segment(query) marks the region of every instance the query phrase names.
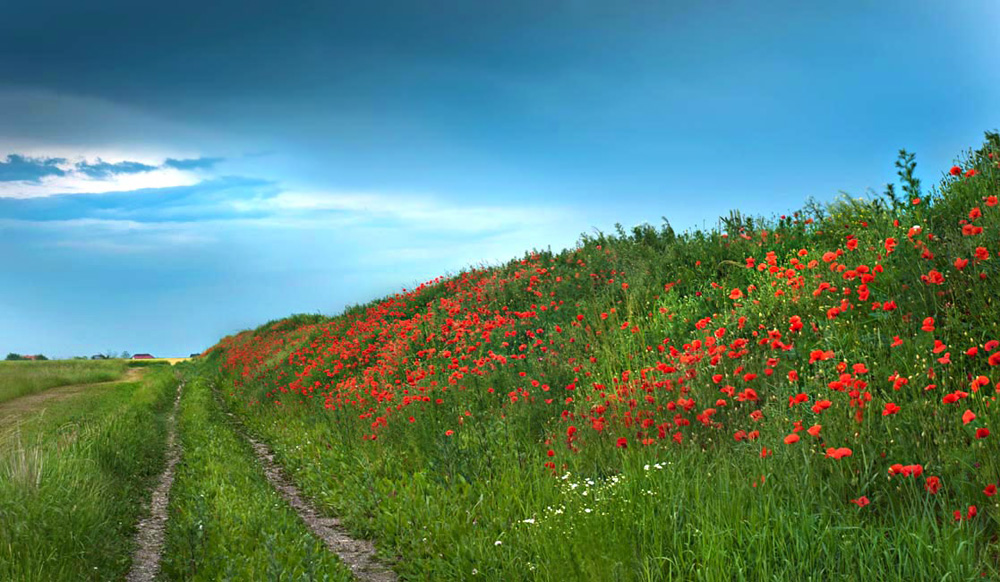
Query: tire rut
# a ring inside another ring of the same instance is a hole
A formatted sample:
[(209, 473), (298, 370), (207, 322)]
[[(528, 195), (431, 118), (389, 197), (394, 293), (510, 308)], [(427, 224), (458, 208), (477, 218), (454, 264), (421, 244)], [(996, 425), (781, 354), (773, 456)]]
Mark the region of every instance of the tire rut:
[(175, 467), (179, 459), (181, 451), (176, 435), (177, 415), (184, 382), (179, 382), (173, 409), (168, 420), (167, 453), (167, 463), (151, 498), (149, 515), (140, 521), (135, 538), (137, 549), (133, 555), (132, 566), (126, 578), (127, 582), (153, 582), (159, 571), (168, 516), (167, 512), (170, 490), (173, 484)]
[(226, 410), (226, 414), (238, 428), (239, 434), (249, 442), (271, 485), (297, 513), (302, 520), (317, 537), (350, 568), (357, 579), (362, 582), (394, 582), (398, 580), (396, 573), (376, 559), (374, 544), (370, 541), (353, 537), (341, 524), (338, 518), (322, 516), (284, 474), (267, 445), (248, 434), (235, 414)]

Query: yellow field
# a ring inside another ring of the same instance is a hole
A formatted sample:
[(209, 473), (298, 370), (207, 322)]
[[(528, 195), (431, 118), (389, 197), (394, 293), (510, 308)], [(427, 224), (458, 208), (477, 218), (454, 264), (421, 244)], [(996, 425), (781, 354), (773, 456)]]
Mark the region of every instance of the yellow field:
[(171, 365), (175, 365), (177, 363), (190, 360), (190, 357), (183, 357), (179, 358), (158, 358), (148, 359), (134, 360), (134, 361), (155, 362), (166, 362)]

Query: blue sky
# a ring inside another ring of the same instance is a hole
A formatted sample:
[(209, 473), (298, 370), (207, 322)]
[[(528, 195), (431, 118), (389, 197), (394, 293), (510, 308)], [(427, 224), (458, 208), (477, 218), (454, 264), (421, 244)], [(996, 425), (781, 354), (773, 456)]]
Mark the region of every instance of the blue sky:
[(295, 312), (329, 313), (471, 265), (504, 261), (533, 248), (572, 246), (582, 232), (669, 218), (677, 229), (711, 225), (731, 208), (767, 215), (795, 210), (808, 196), (830, 201), (842, 191), (859, 196), (892, 180), (897, 149), (916, 151), (920, 178), (933, 184), (961, 151), (980, 144), (983, 131), (1000, 126), (1000, 5), (992, 2), (398, 2), (204, 3), (185, 0), (154, 4), (97, 0), (9, 4), (0, 23), (0, 278), (0, 350), (65, 356), (124, 350), (172, 357), (202, 350), (226, 334)]

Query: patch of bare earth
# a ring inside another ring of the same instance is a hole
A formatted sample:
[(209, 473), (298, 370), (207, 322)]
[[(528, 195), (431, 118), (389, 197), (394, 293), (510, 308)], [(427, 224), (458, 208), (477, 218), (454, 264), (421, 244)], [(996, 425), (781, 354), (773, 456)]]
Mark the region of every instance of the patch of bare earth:
[(0, 404), (0, 428), (0, 443), (2, 443), (15, 433), (20, 422), (33, 414), (44, 413), (47, 406), (76, 396), (85, 392), (115, 384), (138, 381), (147, 370), (140, 368), (129, 368), (122, 378), (112, 381), (84, 384), (66, 385), (52, 388), (39, 392), (19, 397)]
[(167, 456), (167, 463), (151, 498), (148, 516), (139, 522), (135, 539), (137, 548), (133, 556), (132, 567), (126, 579), (130, 582), (152, 582), (159, 571), (166, 527), (169, 494), (174, 478), (174, 471), (180, 455), (180, 447), (176, 438), (176, 419), (183, 386), (183, 382), (178, 385), (173, 411), (168, 419)]
[[(322, 516), (303, 496), (298, 489), (284, 474), (267, 445), (255, 439), (244, 431), (240, 430), (241, 435), (250, 442), (270, 484), (289, 504), (315, 535), (350, 568), (358, 580), (365, 582), (395, 582), (398, 578), (393, 571), (376, 559), (374, 546), (371, 541), (355, 538), (343, 527), (337, 518)], [(225, 413), (239, 426), (239, 421), (232, 412)]]

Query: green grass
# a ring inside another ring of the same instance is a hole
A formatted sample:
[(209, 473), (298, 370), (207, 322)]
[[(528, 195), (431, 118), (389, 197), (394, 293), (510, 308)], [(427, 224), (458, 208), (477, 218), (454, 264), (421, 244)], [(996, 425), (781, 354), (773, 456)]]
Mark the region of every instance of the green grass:
[(122, 360), (52, 360), (48, 361), (0, 361), (0, 403), (22, 396), (65, 385), (84, 384), (116, 380), (124, 374), (126, 363)]
[[(400, 557), (397, 570), (408, 579), (559, 580), (972, 580), (1000, 578), (1000, 498), (984, 491), (1000, 481), (1000, 416), (995, 411), (1000, 375), (1000, 259), (996, 242), (1000, 232), (1000, 137), (992, 133), (983, 149), (962, 154), (958, 175), (946, 175), (933, 192), (812, 204), (789, 216), (762, 218), (731, 214), (715, 229), (676, 234), (667, 224), (587, 237), (563, 253), (536, 252), (497, 268), (472, 270), (348, 310), (338, 318), (292, 318), (226, 338), (202, 360), (207, 373), (224, 372), (226, 403), (267, 442), (304, 492), (360, 535), (372, 537), (384, 554)], [(921, 476), (892, 475), (894, 464), (922, 466)], [(848, 447), (852, 456), (833, 460), (826, 452)], [(828, 409), (812, 410), (821, 399), (832, 402)]]
[(249, 444), (235, 432), (213, 397), (209, 378), (200, 376), (187, 384), (182, 399), (179, 423), (183, 455), (176, 472), (170, 500), (167, 541), (162, 568), (167, 579), (186, 580), (352, 580), (350, 571), (313, 536), (292, 510), (269, 484), (254, 458)]
[(130, 565), (134, 527), (152, 482), (162, 469), (166, 430), (165, 421), (177, 382), (169, 369), (151, 371), (141, 382), (122, 383), (59, 402), (50, 413), (30, 422), (19, 440), (0, 452), (0, 579), (21, 581), (106, 580), (122, 578)]

